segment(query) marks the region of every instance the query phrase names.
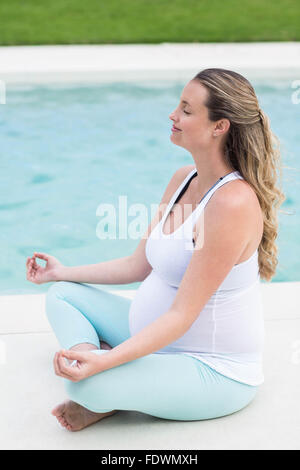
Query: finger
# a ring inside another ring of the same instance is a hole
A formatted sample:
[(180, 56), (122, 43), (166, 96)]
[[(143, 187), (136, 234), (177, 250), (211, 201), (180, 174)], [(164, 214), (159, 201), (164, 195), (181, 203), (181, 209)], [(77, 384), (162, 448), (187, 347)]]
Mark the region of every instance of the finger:
[(60, 375), (62, 375), (62, 371), (60, 361), (60, 353), (58, 352), (57, 351), (55, 359), (56, 365), (57, 374)]
[(31, 272), (32, 271), (33, 263), (31, 258), (30, 258), (27, 263), (27, 268), (28, 272)]
[(64, 378), (69, 378), (61, 369), (61, 367), (59, 359), (59, 354), (58, 351), (55, 355), (54, 359), (54, 363), (56, 374), (56, 375), (60, 376)]
[(29, 265), (27, 268), (27, 279), (30, 280), (33, 278), (34, 271), (33, 270), (31, 266)]
[(28, 257), (26, 263), (27, 270), (28, 268), (29, 270), (32, 264), (32, 258)]
[(75, 367), (68, 366), (65, 362), (61, 352), (59, 352), (58, 355), (58, 360), (59, 368), (60, 372), (67, 378), (74, 379), (77, 377), (76, 371), (77, 372)]
[(31, 259), (29, 266), (29, 271), (32, 276), (36, 271), (36, 267)]
[(42, 259), (47, 260), (48, 260), (49, 255), (48, 255), (44, 253), (34, 252), (34, 256), (36, 256)]
[(62, 356), (68, 358), (66, 359), (75, 360), (84, 360), (86, 356), (85, 355), (84, 353), (78, 351), (70, 350), (62, 350), (61, 352)]
[(54, 361), (55, 363), (55, 367), (56, 375), (61, 376), (59, 377), (65, 378), (70, 380), (74, 380), (73, 379), (61, 370), (61, 366), (59, 358), (59, 353), (56, 353)]
[(60, 373), (58, 363), (58, 353), (56, 352), (53, 360), (53, 364), (56, 375), (59, 375)]

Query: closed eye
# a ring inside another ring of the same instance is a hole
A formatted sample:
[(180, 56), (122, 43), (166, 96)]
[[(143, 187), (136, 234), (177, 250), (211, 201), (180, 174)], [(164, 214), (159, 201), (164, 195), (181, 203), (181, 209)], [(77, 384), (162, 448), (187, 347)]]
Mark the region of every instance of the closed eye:
[(192, 114), (184, 110), (182, 111), (186, 114)]

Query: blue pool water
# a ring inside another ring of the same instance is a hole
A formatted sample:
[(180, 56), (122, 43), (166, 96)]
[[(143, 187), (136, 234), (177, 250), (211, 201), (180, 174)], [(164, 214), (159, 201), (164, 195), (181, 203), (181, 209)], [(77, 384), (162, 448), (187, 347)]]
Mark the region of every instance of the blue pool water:
[[(150, 204), (158, 204), (173, 172), (182, 165), (193, 163), (191, 154), (170, 142), (171, 124), (169, 115), (176, 105), (185, 82), (166, 82), (152, 81), (147, 82), (81, 85), (7, 86), (6, 105), (0, 105), (1, 157), (0, 188), (1, 257), (0, 270), (0, 294), (41, 293), (48, 289), (49, 284), (35, 285), (26, 280), (25, 260), (36, 250), (54, 255), (63, 263), (69, 266), (92, 264), (128, 255), (134, 251), (140, 240), (131, 237), (101, 240), (96, 233), (100, 218), (95, 212), (101, 203), (113, 204), (117, 209), (120, 195), (127, 196), (127, 205), (138, 203), (148, 206), (150, 220)], [(281, 208), (290, 214), (280, 214), (279, 253), (279, 265), (273, 281), (300, 281), (300, 251), (298, 239), (300, 226), (299, 203), (300, 137), (299, 128), (300, 104), (293, 104), (291, 98), (294, 91), (289, 80), (253, 82), (262, 108), (270, 117), (273, 130), (282, 142), (284, 170), (284, 189), (287, 199)], [(128, 285), (105, 285), (110, 289), (137, 289), (139, 282)], [(134, 217), (128, 215), (128, 224)]]

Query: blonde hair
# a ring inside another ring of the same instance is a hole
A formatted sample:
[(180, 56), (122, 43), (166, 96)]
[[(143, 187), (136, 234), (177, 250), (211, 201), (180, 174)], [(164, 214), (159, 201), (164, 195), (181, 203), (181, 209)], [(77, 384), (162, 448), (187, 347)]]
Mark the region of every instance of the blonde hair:
[[(230, 122), (230, 126), (225, 144), (224, 153), (228, 163), (241, 174), (254, 190), (258, 198), (264, 218), (264, 224), (263, 235), (258, 250), (259, 273), (261, 278), (270, 281), (275, 273), (278, 262), (277, 255), (278, 249), (275, 242), (278, 234), (278, 209), (286, 198), (282, 190), (282, 168), (279, 138), (272, 132), (269, 119), (260, 107), (254, 89), (248, 80), (238, 73), (229, 70), (218, 68), (208, 68), (198, 73), (192, 80), (197, 80), (208, 89), (208, 98), (205, 104), (208, 109), (208, 117), (212, 122), (226, 117)], [(280, 188), (276, 183), (280, 175)]]

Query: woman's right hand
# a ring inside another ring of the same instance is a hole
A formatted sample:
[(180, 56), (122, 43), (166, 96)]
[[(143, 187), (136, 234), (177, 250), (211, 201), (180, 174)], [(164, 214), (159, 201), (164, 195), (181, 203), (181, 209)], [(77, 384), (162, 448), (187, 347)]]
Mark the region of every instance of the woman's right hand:
[[(27, 270), (26, 277), (28, 281), (38, 284), (43, 284), (41, 283), (51, 282), (59, 280), (59, 273), (63, 267), (63, 264), (58, 261), (54, 256), (44, 253), (40, 253), (34, 252), (34, 254), (32, 257), (28, 257), (26, 263)], [(36, 257), (46, 261), (46, 265), (43, 267), (36, 263)]]

